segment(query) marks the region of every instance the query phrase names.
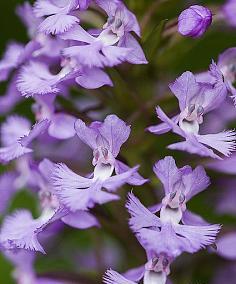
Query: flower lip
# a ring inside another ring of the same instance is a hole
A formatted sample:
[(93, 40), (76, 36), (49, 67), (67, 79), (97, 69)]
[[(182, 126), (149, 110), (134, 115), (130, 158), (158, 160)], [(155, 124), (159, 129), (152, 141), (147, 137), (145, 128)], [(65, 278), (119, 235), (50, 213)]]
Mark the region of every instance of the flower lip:
[(109, 163), (103, 164), (105, 163), (99, 163), (95, 166), (94, 173), (94, 179), (97, 180), (104, 181), (108, 179), (110, 177), (111, 177), (114, 170), (114, 166)]

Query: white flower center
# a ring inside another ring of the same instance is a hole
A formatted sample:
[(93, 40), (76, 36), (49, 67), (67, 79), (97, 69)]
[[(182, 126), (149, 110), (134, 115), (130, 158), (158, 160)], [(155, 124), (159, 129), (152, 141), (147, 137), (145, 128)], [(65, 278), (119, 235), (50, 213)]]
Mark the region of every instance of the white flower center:
[(177, 190), (177, 191), (172, 192), (163, 199), (162, 202), (163, 205), (160, 212), (160, 216), (161, 220), (165, 222), (169, 222), (177, 224), (181, 221), (183, 212), (186, 210), (186, 198), (182, 191), (181, 190)]
[(204, 110), (202, 106), (196, 105), (193, 104), (193, 105), (188, 106), (185, 110), (181, 112), (180, 117), (179, 124), (180, 128), (184, 130), (186, 132), (194, 134), (198, 134), (199, 130), (199, 125), (202, 124), (203, 120), (203, 116)]
[(164, 272), (160, 272), (146, 271), (144, 275), (144, 277), (143, 284), (165, 284), (167, 279), (167, 277), (165, 273)]
[(101, 41), (105, 46), (110, 46), (116, 44), (119, 40), (120, 39), (118, 35), (115, 33), (109, 28), (107, 29), (106, 29), (102, 31), (97, 39), (97, 41)]

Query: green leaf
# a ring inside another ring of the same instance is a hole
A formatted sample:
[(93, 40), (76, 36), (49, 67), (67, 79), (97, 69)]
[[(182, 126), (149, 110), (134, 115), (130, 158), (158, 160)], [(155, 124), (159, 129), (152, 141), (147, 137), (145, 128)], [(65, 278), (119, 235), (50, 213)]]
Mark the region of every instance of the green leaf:
[(163, 20), (154, 27), (150, 33), (149, 33), (144, 41), (143, 47), (146, 55), (149, 61), (152, 61), (156, 54), (161, 42), (162, 33), (164, 29), (167, 19), (166, 19), (164, 20)]

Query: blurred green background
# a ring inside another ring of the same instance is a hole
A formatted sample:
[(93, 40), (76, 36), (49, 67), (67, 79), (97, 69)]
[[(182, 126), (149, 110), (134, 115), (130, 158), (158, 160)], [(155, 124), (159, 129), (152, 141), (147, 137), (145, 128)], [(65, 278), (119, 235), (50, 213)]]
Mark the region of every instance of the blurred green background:
[[(182, 1), (126, 0), (127, 5), (137, 16), (142, 26), (143, 34), (141, 41), (150, 64), (146, 66), (131, 66), (127, 65), (108, 70), (113, 79), (115, 85), (114, 89), (106, 88), (93, 92), (85, 91), (78, 91), (78, 96), (95, 95), (105, 106), (109, 106), (109, 110), (132, 124), (132, 132), (129, 141), (123, 146), (121, 155), (133, 166), (137, 163), (141, 164), (141, 171), (144, 176), (151, 178), (151, 182), (141, 188), (136, 187), (135, 192), (147, 206), (159, 201), (157, 192), (161, 192), (161, 187), (151, 169), (155, 161), (167, 155), (172, 155), (176, 158), (178, 166), (204, 164), (204, 159), (178, 152), (172, 152), (164, 148), (172, 141), (176, 141), (176, 135), (168, 134), (158, 137), (143, 131), (147, 126), (157, 123), (154, 108), (158, 103), (168, 112), (175, 112), (177, 105), (175, 98), (171, 95), (167, 85), (183, 72), (187, 70), (196, 72), (208, 69), (211, 59), (217, 60), (218, 54), (227, 48), (236, 46), (236, 30), (228, 27), (222, 22), (215, 21), (206, 34), (200, 39), (183, 38), (174, 31), (168, 35), (168, 24), (175, 19), (183, 8), (193, 3), (209, 5), (215, 12), (223, 1)], [(93, 211), (99, 216), (103, 229), (93, 229), (82, 231), (66, 228), (53, 242), (49, 247), (47, 256), (38, 256), (36, 267), (38, 273), (63, 276), (82, 284), (101, 283), (101, 276), (106, 268), (115, 265), (114, 269), (121, 271), (140, 265), (145, 261), (144, 251), (134, 238), (127, 225), (128, 216), (124, 207), (126, 194), (131, 188), (127, 186), (119, 192), (122, 197), (121, 201), (106, 205), (101, 208), (97, 208)], [(194, 255), (182, 255), (172, 266), (171, 278), (175, 284), (202, 284), (209, 283), (215, 271), (227, 262), (211, 253), (203, 251)], [(12, 40), (27, 43), (27, 35), (23, 25), (15, 14), (15, 7), (25, 1), (18, 0), (2, 0), (0, 14), (1, 39), (0, 44), (0, 54), (3, 53), (7, 42)], [(214, 210), (214, 198), (221, 189), (213, 183), (209, 191), (202, 193), (191, 201), (189, 207), (194, 211), (200, 214), (210, 222), (217, 222), (222, 223), (232, 229), (235, 225), (236, 218), (231, 216), (218, 216)], [(37, 206), (35, 197), (26, 190), (17, 195), (13, 201), (9, 210), (20, 207), (28, 208), (37, 216)], [(11, 276), (12, 265), (0, 254), (0, 284), (7, 284), (14, 283)], [(25, 103), (16, 108), (16, 112), (28, 116), (30, 112), (29, 103)], [(86, 257), (91, 261), (91, 266), (85, 267)], [(6, 85), (2, 83), (0, 89), (3, 95)], [(208, 171), (213, 181), (216, 175)]]

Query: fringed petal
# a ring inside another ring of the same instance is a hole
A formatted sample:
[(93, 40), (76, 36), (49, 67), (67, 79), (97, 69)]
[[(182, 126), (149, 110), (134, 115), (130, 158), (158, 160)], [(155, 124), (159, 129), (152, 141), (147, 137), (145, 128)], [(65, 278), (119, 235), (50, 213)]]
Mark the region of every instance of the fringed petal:
[(137, 231), (143, 228), (152, 227), (159, 227), (161, 224), (160, 219), (155, 215), (150, 212), (147, 208), (143, 206), (139, 199), (135, 197), (132, 193), (129, 193), (128, 197), (128, 201), (126, 205), (126, 207), (131, 216), (130, 220), (129, 221), (130, 226), (133, 231)]

